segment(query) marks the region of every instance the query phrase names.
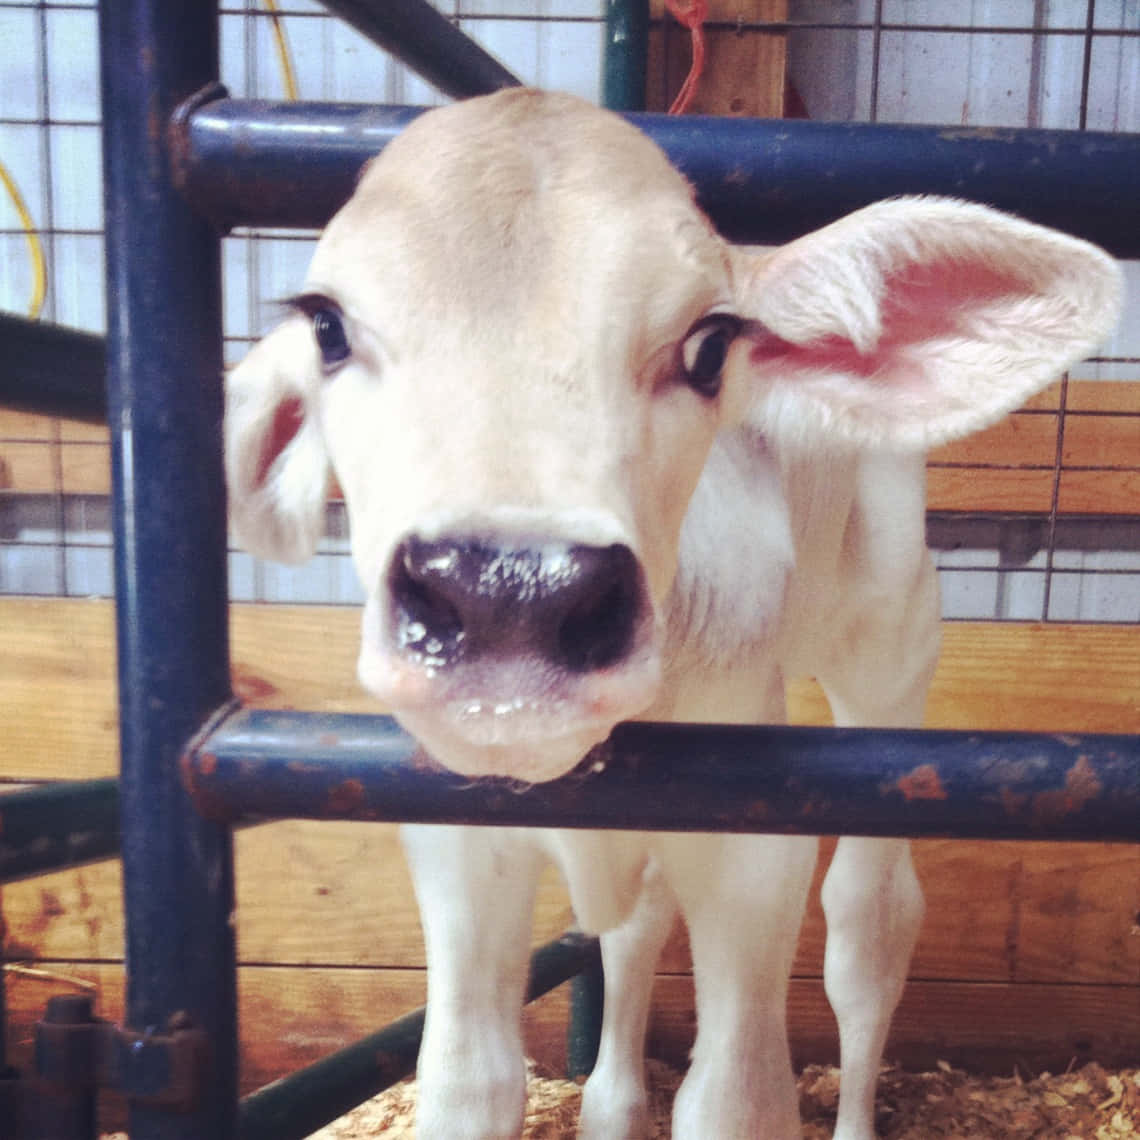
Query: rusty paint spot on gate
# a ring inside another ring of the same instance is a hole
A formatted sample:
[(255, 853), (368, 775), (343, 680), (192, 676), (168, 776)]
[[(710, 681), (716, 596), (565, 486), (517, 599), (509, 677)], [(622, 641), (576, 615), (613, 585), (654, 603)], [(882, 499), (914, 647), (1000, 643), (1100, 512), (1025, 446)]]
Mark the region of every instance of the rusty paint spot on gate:
[(907, 801), (920, 800), (946, 800), (948, 796), (936, 768), (930, 764), (924, 764), (898, 778), (897, 787)]
[(1033, 798), (1032, 812), (1034, 825), (1046, 826), (1067, 816), (1081, 811), (1088, 802), (1098, 797), (1103, 789), (1103, 784), (1087, 756), (1081, 755), (1066, 774), (1064, 788), (1040, 793)]
[(327, 807), (330, 814), (338, 815), (356, 810), (366, 801), (365, 789), (361, 781), (354, 779), (348, 779), (330, 789), (327, 799)]

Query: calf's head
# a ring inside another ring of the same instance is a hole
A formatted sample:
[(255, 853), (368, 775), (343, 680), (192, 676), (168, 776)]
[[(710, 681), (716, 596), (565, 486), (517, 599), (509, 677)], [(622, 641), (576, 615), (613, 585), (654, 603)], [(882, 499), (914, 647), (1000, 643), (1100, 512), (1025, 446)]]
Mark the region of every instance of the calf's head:
[[(367, 167), (352, 198), (327, 227), (291, 313), (228, 377), (226, 446), (232, 517), (240, 539), (255, 553), (288, 561), (306, 558), (318, 540), (331, 473), (344, 491), (355, 566), (366, 592), (359, 677), (441, 763), (461, 772), (546, 780), (567, 771), (616, 724), (651, 705), (660, 684), (663, 623), (675, 584), (685, 514), (719, 432), (754, 432), (757, 446), (922, 448), (983, 425), (1014, 407), (1094, 346), (1114, 317), (1119, 282), (1111, 259), (1083, 243), (978, 207), (936, 199), (899, 200), (872, 207), (774, 252), (734, 248), (719, 239), (694, 203), (691, 190), (649, 140), (619, 119), (568, 97), (515, 90), (424, 114)], [(777, 486), (761, 496), (773, 532), (787, 531)]]

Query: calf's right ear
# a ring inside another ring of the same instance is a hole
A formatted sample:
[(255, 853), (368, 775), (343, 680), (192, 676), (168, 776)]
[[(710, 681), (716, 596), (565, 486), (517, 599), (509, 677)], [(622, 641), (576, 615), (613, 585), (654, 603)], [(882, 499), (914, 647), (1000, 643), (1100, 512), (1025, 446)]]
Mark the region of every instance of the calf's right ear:
[(904, 198), (877, 203), (772, 252), (737, 251), (738, 313), (752, 319), (734, 359), (747, 379), (750, 423), (773, 438), (911, 450), (926, 449), (984, 427), (1011, 411), (1093, 350), (1110, 331), (1120, 309), (1121, 272), (1111, 257), (1088, 243), (976, 204), (937, 198)]
[(286, 562), (301, 562), (312, 555), (321, 536), (330, 477), (329, 463), (319, 423), (318, 398), (320, 375), (308, 323), (291, 319), (266, 336), (226, 378), (225, 459), (231, 524), (240, 543), (256, 556)]

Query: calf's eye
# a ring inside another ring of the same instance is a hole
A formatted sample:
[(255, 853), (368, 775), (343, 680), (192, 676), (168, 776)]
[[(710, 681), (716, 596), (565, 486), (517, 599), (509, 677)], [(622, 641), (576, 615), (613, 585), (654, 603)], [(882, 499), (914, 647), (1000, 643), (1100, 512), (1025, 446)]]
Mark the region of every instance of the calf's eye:
[(729, 348), (742, 329), (743, 320), (731, 314), (714, 314), (704, 317), (692, 327), (681, 345), (681, 367), (685, 380), (698, 394), (711, 399), (719, 393), (722, 380), (722, 372)]
[(309, 292), (287, 299), (286, 305), (309, 320), (321, 358), (323, 370), (330, 372), (351, 356), (351, 350), (344, 324), (342, 311), (336, 302), (321, 293)]
[(350, 357), (351, 351), (340, 313), (332, 307), (323, 307), (315, 310), (310, 314), (314, 335), (325, 368), (332, 368)]

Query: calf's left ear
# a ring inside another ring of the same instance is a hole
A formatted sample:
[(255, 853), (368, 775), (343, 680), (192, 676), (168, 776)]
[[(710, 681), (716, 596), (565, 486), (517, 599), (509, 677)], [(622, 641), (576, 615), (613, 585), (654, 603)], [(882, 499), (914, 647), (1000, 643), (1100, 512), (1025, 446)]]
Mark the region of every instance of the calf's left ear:
[(901, 449), (924, 449), (982, 428), (1018, 406), (1092, 351), (1109, 332), (1120, 311), (1121, 274), (1115, 262), (1096, 246), (981, 206), (938, 198), (912, 198), (877, 203), (775, 251), (734, 250), (738, 312), (749, 320), (727, 363), (749, 421), (773, 438)]
[(331, 471), (317, 417), (317, 394), (321, 380), (308, 323), (293, 319), (270, 332), (226, 378), (225, 461), (231, 524), (239, 541), (250, 552), (261, 557), (286, 562), (301, 562), (312, 555), (322, 533)]

